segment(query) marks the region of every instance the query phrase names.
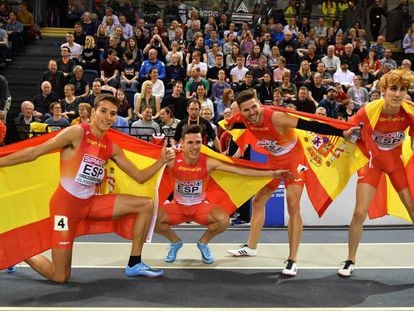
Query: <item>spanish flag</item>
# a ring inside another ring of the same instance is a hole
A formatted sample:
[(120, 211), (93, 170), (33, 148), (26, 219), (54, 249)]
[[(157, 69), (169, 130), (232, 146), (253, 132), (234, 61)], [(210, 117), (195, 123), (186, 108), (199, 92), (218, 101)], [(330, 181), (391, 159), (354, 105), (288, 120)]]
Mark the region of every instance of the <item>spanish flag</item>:
[[(392, 215), (406, 220), (412, 222), (403, 204), (391, 183), (387, 174), (383, 173), (379, 182), (375, 196), (369, 210), (369, 217), (374, 218), (381, 217), (385, 215)], [(384, 99), (378, 99), (361, 108), (361, 111), (350, 120), (353, 122), (363, 122), (364, 124), (361, 135), (361, 139), (358, 143), (358, 146), (368, 160), (380, 156), (381, 151), (371, 138), (375, 127), (379, 119), (384, 103)], [(411, 147), (411, 140), (407, 129), (403, 144), (402, 151), (402, 159), (406, 169), (407, 176), (413, 176), (414, 172), (413, 153)], [(403, 102), (401, 107), (408, 115), (411, 124), (414, 124), (414, 104), (407, 102)], [(408, 182), (412, 199), (414, 197), (414, 182), (412, 178), (408, 178)]]
[[(366, 158), (356, 145), (340, 137), (322, 135), (297, 129), (296, 131), (304, 150), (307, 162), (303, 165), (306, 170), (306, 178), (305, 182), (308, 195), (314, 208), (319, 216), (321, 217), (332, 201), (336, 198), (346, 185), (349, 179), (367, 160)], [(334, 119), (303, 112), (296, 111), (279, 107), (273, 107), (266, 106), (266, 109), (273, 109), (276, 111), (281, 111), (306, 120), (316, 120), (341, 129), (346, 129), (355, 125)], [(230, 130), (237, 144), (241, 147), (247, 144), (251, 144), (258, 152), (267, 153), (267, 151), (256, 146), (257, 138), (252, 135), (248, 130)], [(220, 124), (225, 127), (232, 123), (245, 121), (241, 114), (235, 114), (233, 117)]]
[[(0, 270), (8, 267), (49, 249), (51, 245), (51, 232), (52, 228), (49, 213), (49, 201), (59, 182), (59, 149), (40, 157), (34, 161), (0, 169)], [(229, 214), (260, 189), (268, 182), (271, 178), (249, 178), (217, 171), (213, 172), (209, 182), (207, 198), (225, 208)], [(107, 178), (96, 192), (102, 194), (110, 192), (128, 194), (151, 197), (157, 203), (162, 204), (171, 192), (167, 170), (161, 170), (151, 179), (144, 184), (140, 184), (133, 180), (117, 167), (115, 163), (109, 161), (106, 166)], [(160, 157), (161, 147), (137, 139), (114, 130), (110, 130), (107, 135), (124, 150), (126, 156), (130, 159), (141, 169), (149, 166)], [(117, 220), (96, 222), (88, 220), (81, 223), (78, 228), (76, 235), (93, 234), (114, 232), (127, 239), (131, 239), (134, 215), (129, 215)], [(49, 139), (59, 132), (53, 132), (44, 135), (6, 146), (0, 148), (0, 157), (4, 156), (24, 148), (38, 145)], [(231, 159), (216, 153), (207, 148), (203, 148), (203, 152), (207, 155), (232, 164), (264, 169), (265, 167), (253, 164), (246, 161)], [(151, 225), (155, 225), (155, 217)]]

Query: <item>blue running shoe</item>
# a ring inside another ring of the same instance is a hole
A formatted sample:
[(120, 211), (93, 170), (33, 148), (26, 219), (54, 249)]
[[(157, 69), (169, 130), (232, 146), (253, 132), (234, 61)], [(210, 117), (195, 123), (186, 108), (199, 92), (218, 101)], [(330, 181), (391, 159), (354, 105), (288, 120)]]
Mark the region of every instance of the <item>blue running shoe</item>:
[(127, 266), (125, 269), (125, 275), (129, 277), (144, 276), (153, 278), (162, 276), (164, 274), (164, 270), (160, 269), (154, 269), (145, 264), (145, 263), (142, 262), (137, 264), (132, 267)]
[(164, 260), (165, 262), (170, 263), (174, 262), (176, 259), (178, 251), (182, 248), (183, 244), (183, 243), (180, 239), (180, 241), (174, 243), (170, 243), (169, 248), (167, 255)]
[(12, 267), (7, 268), (6, 272), (8, 273), (12, 273), (16, 272), (16, 266), (10, 266)]
[(212, 255), (211, 256), (211, 251), (207, 243), (201, 243), (199, 240), (197, 243), (197, 247), (198, 247), (201, 253), (202, 257), (202, 261), (207, 264), (212, 264), (214, 261), (214, 259)]

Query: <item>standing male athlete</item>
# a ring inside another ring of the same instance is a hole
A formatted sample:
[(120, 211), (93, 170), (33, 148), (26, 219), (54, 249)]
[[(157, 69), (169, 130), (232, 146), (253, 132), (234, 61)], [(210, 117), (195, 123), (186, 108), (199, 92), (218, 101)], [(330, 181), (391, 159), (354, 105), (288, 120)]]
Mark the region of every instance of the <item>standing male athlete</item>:
[[(295, 132), (295, 128), (327, 135), (343, 136), (348, 139), (354, 131), (359, 130), (359, 127), (353, 127), (345, 131), (340, 130), (316, 121), (306, 121), (283, 112), (273, 110), (269, 107), (262, 106), (252, 88), (238, 94), (237, 101), (241, 113), (246, 119), (245, 124), (247, 128), (257, 139), (257, 145), (267, 149), (269, 153), (268, 163), (274, 169), (287, 169), (294, 174), (294, 178), (285, 180), (287, 208), (289, 216), (288, 228), (289, 246), (289, 254), (285, 267), (282, 271), (282, 275), (293, 276), (297, 274), (296, 260), (303, 227), (300, 211), (300, 200), (304, 185), (305, 174), (303, 169), (306, 165), (303, 148)], [(257, 256), (257, 245), (264, 222), (265, 216), (265, 204), (278, 186), (281, 180), (280, 178), (275, 178), (257, 193), (254, 197), (249, 237), (247, 243), (242, 245), (237, 249), (227, 251), (235, 256)]]

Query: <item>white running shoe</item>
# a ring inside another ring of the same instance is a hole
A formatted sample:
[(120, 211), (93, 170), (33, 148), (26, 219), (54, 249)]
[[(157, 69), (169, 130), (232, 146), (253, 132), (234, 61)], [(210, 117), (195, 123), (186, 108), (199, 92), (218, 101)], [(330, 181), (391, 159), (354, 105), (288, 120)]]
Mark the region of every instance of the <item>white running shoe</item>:
[(342, 264), (341, 268), (338, 269), (338, 275), (345, 277), (350, 277), (354, 269), (354, 262), (350, 260), (347, 260), (341, 263)]
[(297, 266), (296, 262), (290, 259), (289, 259), (285, 261), (286, 266), (285, 267), (282, 271), (282, 275), (287, 276), (292, 276), (292, 277), (297, 275)]
[(248, 256), (252, 257), (257, 255), (257, 249), (253, 249), (249, 248), (247, 244), (241, 244), (238, 249), (228, 250), (226, 251), (236, 257), (244, 256)]

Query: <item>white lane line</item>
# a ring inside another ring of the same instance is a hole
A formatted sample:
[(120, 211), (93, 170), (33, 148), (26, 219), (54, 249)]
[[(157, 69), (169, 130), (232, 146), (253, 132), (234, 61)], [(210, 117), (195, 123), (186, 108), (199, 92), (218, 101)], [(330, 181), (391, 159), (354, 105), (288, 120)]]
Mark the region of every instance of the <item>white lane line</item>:
[[(84, 245), (130, 245), (131, 242), (128, 241), (124, 242), (75, 242), (75, 244)], [(386, 242), (382, 243), (361, 243), (358, 245), (365, 245), (369, 246), (378, 245), (414, 245), (414, 242)], [(348, 246), (347, 242), (342, 243), (301, 243), (301, 245), (318, 246), (324, 246), (328, 245), (333, 246)], [(272, 246), (284, 246), (288, 245), (287, 241), (286, 243), (259, 243), (258, 245), (259, 247)], [(207, 243), (211, 246), (220, 245), (238, 245), (238, 243), (230, 242), (226, 242), (224, 243)], [(147, 243), (147, 245), (164, 245), (168, 247), (169, 243), (163, 242), (158, 243), (157, 241), (152, 243)], [(183, 243), (186, 245), (196, 245), (196, 243)]]

